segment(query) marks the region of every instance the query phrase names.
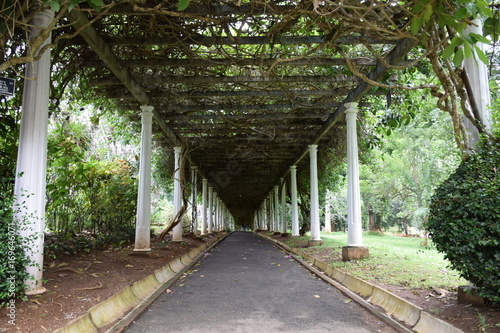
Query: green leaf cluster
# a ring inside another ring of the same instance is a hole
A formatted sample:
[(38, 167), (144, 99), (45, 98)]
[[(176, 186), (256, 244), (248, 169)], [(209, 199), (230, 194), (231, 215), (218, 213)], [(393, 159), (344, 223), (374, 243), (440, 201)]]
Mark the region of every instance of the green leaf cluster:
[(89, 153), (89, 137), (83, 125), (66, 122), (58, 125), (50, 135), (49, 140), (49, 154), (47, 192), (48, 197), (47, 212), (47, 225), (50, 230), (71, 237), (75, 234), (85, 231), (92, 234), (109, 233), (124, 226), (130, 225), (134, 222), (137, 193), (137, 182), (134, 176), (134, 169), (128, 161), (119, 159), (107, 160), (100, 160)]
[[(477, 0), (471, 1), (465, 0), (445, 1), (419, 0), (415, 4), (412, 10), (414, 16), (410, 22), (410, 31), (415, 35), (420, 35), (424, 46), (429, 38), (433, 38), (429, 34), (429, 25), (437, 24), (440, 28), (449, 28), (454, 32), (450, 36), (451, 41), (442, 53), (443, 59), (452, 59), (455, 66), (461, 66), (464, 58), (476, 57), (487, 65), (488, 60), (482, 49), (478, 47), (478, 43), (483, 43), (490, 44), (489, 35), (494, 41), (498, 40), (498, 34), (500, 31), (500, 22), (493, 12), (487, 0)], [(484, 20), (483, 35), (475, 33), (466, 33), (466, 28), (476, 19)]]
[[(26, 244), (19, 235), (19, 229), (23, 227), (13, 223), (12, 212), (12, 196), (8, 199), (4, 198), (0, 206), (0, 255), (2, 259), (0, 262), (0, 307), (7, 305), (9, 301), (24, 296), (25, 281), (30, 277), (24, 268), (29, 263), (29, 259), (25, 254)], [(7, 181), (10, 183), (10, 180), (3, 178), (0, 183)], [(0, 184), (3, 187), (9, 187), (5, 184)]]
[(432, 200), (427, 228), (438, 250), (444, 253), (446, 258), (451, 262), (451, 267), (460, 272), (461, 276), (478, 286), (480, 295), (500, 304), (500, 141), (495, 142), (484, 140), (480, 145), (476, 152), (463, 161), (457, 169), (437, 190)]

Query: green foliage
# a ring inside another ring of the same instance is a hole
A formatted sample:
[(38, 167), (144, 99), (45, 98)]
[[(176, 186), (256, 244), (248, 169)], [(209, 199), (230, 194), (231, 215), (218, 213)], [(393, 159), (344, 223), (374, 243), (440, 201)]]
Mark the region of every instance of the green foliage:
[(457, 169), (437, 190), (430, 207), (430, 215), (427, 227), (439, 251), (443, 252), (453, 268), (459, 271), (463, 277), (476, 285), (481, 295), (490, 299), (495, 302), (500, 303), (500, 172), (500, 142), (491, 142), (484, 140), (480, 145), (476, 152), (463, 161)]
[[(378, 137), (378, 144), (373, 146), (370, 156), (360, 167), (360, 188), (364, 206), (372, 229), (381, 229), (396, 225), (403, 231), (407, 231), (408, 227), (420, 228), (427, 218), (429, 201), (435, 188), (453, 171), (460, 161), (458, 152), (452, 143), (453, 139), (448, 115), (436, 109), (421, 91), (410, 91), (403, 94), (400, 92), (394, 96), (395, 102), (392, 109), (384, 110), (383, 106), (374, 107), (371, 127), (369, 113), (365, 117), (366, 126), (373, 136)], [(400, 77), (402, 83), (411, 80), (421, 82), (428, 79), (416, 71)]]
[(0, 208), (0, 255), (2, 259), (0, 262), (0, 307), (8, 304), (9, 300), (14, 300), (24, 295), (24, 283), (29, 276), (24, 267), (29, 263), (29, 259), (25, 256), (25, 248), (23, 240), (19, 237), (19, 228), (22, 227), (13, 222), (12, 213), (12, 199), (2, 201)]
[[(49, 155), (47, 192), (49, 199), (47, 206), (47, 225), (50, 230), (58, 233), (62, 233), (68, 237), (86, 231), (92, 234), (109, 233), (124, 226), (132, 224), (136, 212), (137, 186), (136, 181), (133, 177), (134, 170), (128, 161), (122, 159), (104, 160), (99, 160), (94, 156), (89, 154), (89, 138), (84, 126), (65, 122), (57, 125), (49, 138)], [(119, 211), (115, 207), (120, 207)]]
[(178, 10), (181, 11), (185, 10), (189, 6), (190, 0), (179, 0), (178, 3)]
[[(460, 66), (464, 58), (469, 58), (474, 55), (487, 64), (488, 60), (484, 53), (476, 44), (480, 42), (489, 44), (490, 42), (485, 36), (490, 36), (494, 41), (498, 40), (498, 31), (500, 31), (500, 22), (497, 17), (493, 15), (489, 2), (485, 0), (475, 0), (471, 1), (467, 0), (443, 1), (420, 0), (416, 2), (412, 9), (413, 15), (410, 24), (410, 31), (415, 35), (420, 34), (423, 44), (426, 44), (426, 40), (430, 38), (428, 26), (436, 24), (441, 28), (446, 27), (450, 28), (456, 33), (450, 37), (452, 42), (444, 49), (442, 55), (444, 59), (451, 58), (456, 66)], [(483, 31), (484, 36), (475, 33), (467, 33), (466, 30), (470, 22), (477, 18), (481, 18), (485, 20)]]
[(77, 234), (70, 238), (65, 237), (65, 235), (60, 233), (55, 234), (51, 233), (46, 235), (44, 246), (45, 256), (51, 258), (55, 258), (60, 254), (76, 254), (83, 251), (88, 252), (93, 249), (97, 249), (100, 250), (109, 248), (110, 246), (119, 247), (134, 240), (135, 236), (135, 227), (131, 226), (119, 226), (118, 228), (108, 233), (104, 233), (96, 235), (91, 235), (87, 233)]

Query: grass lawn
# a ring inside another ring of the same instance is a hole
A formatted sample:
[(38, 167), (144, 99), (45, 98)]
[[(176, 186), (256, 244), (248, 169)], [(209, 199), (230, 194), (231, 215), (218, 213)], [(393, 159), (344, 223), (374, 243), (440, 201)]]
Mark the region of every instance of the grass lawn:
[[(363, 234), (363, 244), (368, 247), (370, 252), (370, 257), (360, 260), (345, 262), (341, 261), (341, 248), (347, 244), (347, 234), (340, 232), (327, 234), (322, 232), (321, 237), (325, 245), (302, 249), (306, 252), (327, 262), (331, 265), (363, 279), (374, 283), (406, 287), (412, 289), (422, 289), (441, 288), (451, 290), (460, 285), (468, 285), (467, 281), (459, 277), (458, 273), (448, 268), (448, 261), (444, 259), (444, 255), (438, 252), (429, 240), (429, 246), (423, 246), (423, 238), (400, 237), (388, 234), (381, 235), (368, 233)], [(298, 246), (309, 239), (309, 235), (292, 239), (285, 241), (291, 246)]]

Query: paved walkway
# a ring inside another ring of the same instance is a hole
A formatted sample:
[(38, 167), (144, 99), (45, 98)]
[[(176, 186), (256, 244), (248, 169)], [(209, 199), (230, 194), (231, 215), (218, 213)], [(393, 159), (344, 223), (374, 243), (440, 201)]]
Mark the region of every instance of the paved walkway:
[(233, 333), (256, 332), (262, 333), (279, 332), (297, 332), (312, 333), (331, 332), (354, 333), (379, 332), (394, 333), (394, 330), (350, 300), (332, 286), (320, 280), (268, 241), (248, 232), (234, 232), (212, 250), (200, 263), (193, 266), (186, 276), (175, 282), (170, 288), (170, 293), (163, 293), (125, 332), (130, 333), (182, 332), (203, 333), (215, 332), (220, 333), (229, 332)]

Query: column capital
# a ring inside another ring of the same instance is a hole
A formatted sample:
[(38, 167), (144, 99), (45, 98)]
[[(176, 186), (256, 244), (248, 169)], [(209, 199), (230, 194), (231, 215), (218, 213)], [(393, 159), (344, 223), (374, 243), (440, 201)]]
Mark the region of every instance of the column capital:
[(297, 166), (295, 165), (293, 165), (289, 168), (292, 170), (296, 170)]
[(356, 102), (349, 102), (351, 103), (346, 103), (344, 104), (346, 108), (346, 119), (356, 119), (357, 114), (359, 110), (358, 109), (357, 107), (358, 103)]
[(357, 112), (358, 110), (357, 105), (358, 107), (358, 103), (356, 102), (348, 102), (350, 103), (345, 103), (344, 105), (346, 108), (346, 112)]
[(193, 170), (197, 170), (199, 168), (196, 166), (191, 166), (192, 171)]
[(174, 148), (174, 153), (177, 153), (175, 154), (180, 153), (181, 153), (182, 147), (177, 146), (175, 147)]
[(140, 108), (142, 112), (141, 111), (141, 115), (148, 115), (152, 116), (153, 114), (154, 107), (150, 105), (141, 105)]
[(203, 184), (208, 183), (208, 180), (205, 178), (203, 178), (202, 181)]
[(308, 147), (310, 152), (313, 151), (317, 151), (318, 145), (316, 144), (312, 144), (314, 145), (308, 145)]

